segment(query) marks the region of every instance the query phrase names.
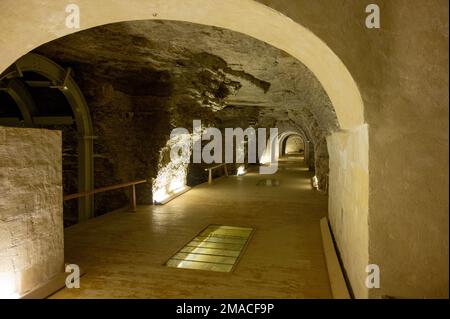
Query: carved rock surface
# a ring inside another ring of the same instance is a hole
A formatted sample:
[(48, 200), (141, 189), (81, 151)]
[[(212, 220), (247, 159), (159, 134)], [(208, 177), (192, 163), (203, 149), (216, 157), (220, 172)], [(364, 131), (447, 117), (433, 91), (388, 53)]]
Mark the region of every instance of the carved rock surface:
[[(329, 98), (316, 78), (303, 64), (286, 53), (263, 42), (233, 31), (188, 23), (168, 21), (135, 21), (112, 24), (82, 31), (43, 45), (35, 51), (52, 59), (62, 65), (73, 69), (75, 79), (86, 97), (92, 115), (95, 137), (95, 186), (99, 187), (140, 178), (153, 178), (157, 176), (160, 164), (160, 152), (165, 146), (172, 129), (176, 127), (192, 128), (192, 119), (200, 119), (205, 126), (228, 127), (276, 127), (281, 125), (292, 130), (302, 130), (313, 145), (314, 166), (321, 182), (328, 171), (328, 157), (325, 136), (338, 129), (337, 119)], [(127, 202), (126, 192), (119, 191), (95, 196), (98, 214), (118, 208)], [(151, 203), (150, 187), (138, 187), (138, 202)], [(205, 180), (204, 171), (190, 167), (189, 171), (195, 175), (187, 178), (195, 184)]]

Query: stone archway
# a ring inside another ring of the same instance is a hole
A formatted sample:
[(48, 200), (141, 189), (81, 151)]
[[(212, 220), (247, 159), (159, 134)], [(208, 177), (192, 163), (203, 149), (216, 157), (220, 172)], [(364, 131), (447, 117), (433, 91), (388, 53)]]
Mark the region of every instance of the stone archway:
[[(267, 164), (272, 161), (277, 161), (283, 154), (283, 145), (287, 138), (291, 136), (299, 136), (305, 143), (305, 161), (307, 165), (311, 159), (309, 155), (314, 153), (310, 149), (312, 145), (310, 145), (309, 140), (306, 134), (302, 131), (294, 131), (288, 130), (284, 131), (278, 133), (278, 135), (273, 136), (272, 139), (268, 139), (266, 144), (266, 148), (264, 153), (261, 158), (260, 162), (263, 164)], [(273, 154), (272, 158), (270, 154)]]
[[(304, 27), (285, 16), (253, 0), (232, 0), (228, 1), (212, 0), (198, 0), (194, 1), (174, 0), (157, 1), (135, 0), (132, 4), (121, 1), (110, 1), (107, 6), (88, 0), (77, 0), (80, 9), (81, 25), (80, 29), (67, 28), (65, 24), (67, 14), (65, 10), (67, 2), (60, 0), (46, 4), (42, 11), (42, 1), (29, 1), (23, 4), (7, 0), (2, 2), (0, 8), (6, 13), (14, 7), (14, 12), (21, 12), (21, 16), (5, 14), (5, 22), (16, 31), (2, 34), (2, 42), (7, 44), (8, 49), (0, 59), (0, 73), (21, 56), (41, 45), (68, 34), (106, 24), (125, 21), (154, 19), (182, 21), (215, 26), (228, 29), (245, 34), (269, 44), (286, 52), (299, 60), (314, 73), (327, 93), (334, 106), (341, 129), (350, 129), (364, 124), (364, 113), (361, 95), (353, 78), (343, 63), (323, 41)], [(245, 19), (242, 18), (242, 12), (246, 12)]]
[(295, 153), (300, 155), (304, 155), (305, 151), (305, 143), (304, 138), (301, 137), (301, 135), (294, 134), (289, 136), (288, 136), (280, 142), (282, 146), (281, 155), (288, 155), (292, 153)]
[(295, 132), (290, 133), (292, 134), (285, 134), (279, 137), (279, 154), (280, 156), (288, 154), (286, 152), (287, 140), (292, 137), (297, 137), (303, 141), (304, 145), (305, 152), (306, 150), (307, 144), (306, 146), (307, 141), (304, 134), (299, 133)]
[[(33, 116), (36, 112), (36, 107), (30, 94), (19, 79), (22, 73), (28, 71), (37, 73), (48, 79), (55, 88), (61, 91), (67, 100), (72, 110), (74, 115), (78, 133), (78, 192), (90, 192), (93, 188), (93, 131), (91, 118), (88, 106), (81, 91), (69, 72), (54, 62), (47, 58), (37, 54), (29, 53), (16, 61), (12, 67), (7, 70), (0, 76), (0, 80), (8, 80), (7, 91), (16, 102), (22, 114), (25, 124), (29, 127), (34, 127)], [(93, 212), (93, 196), (87, 196), (79, 199), (78, 204), (79, 220), (85, 220), (92, 216)]]

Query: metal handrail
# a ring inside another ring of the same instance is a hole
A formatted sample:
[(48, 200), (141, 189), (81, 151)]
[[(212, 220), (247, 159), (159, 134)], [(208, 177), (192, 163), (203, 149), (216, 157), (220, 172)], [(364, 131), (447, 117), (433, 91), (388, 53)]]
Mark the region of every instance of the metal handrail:
[(225, 176), (228, 176), (227, 163), (223, 163), (221, 164), (215, 165), (208, 168), (205, 168), (205, 171), (208, 171), (208, 183), (211, 184), (212, 184), (212, 170), (222, 167), (224, 168), (224, 172)]
[(136, 211), (136, 197), (135, 186), (139, 184), (142, 184), (147, 182), (147, 180), (143, 179), (142, 180), (138, 180), (120, 184), (108, 186), (100, 188), (87, 192), (83, 192), (65, 195), (63, 196), (63, 200), (66, 201), (74, 199), (92, 195), (108, 191), (124, 188), (129, 187), (130, 189), (130, 207), (132, 211)]

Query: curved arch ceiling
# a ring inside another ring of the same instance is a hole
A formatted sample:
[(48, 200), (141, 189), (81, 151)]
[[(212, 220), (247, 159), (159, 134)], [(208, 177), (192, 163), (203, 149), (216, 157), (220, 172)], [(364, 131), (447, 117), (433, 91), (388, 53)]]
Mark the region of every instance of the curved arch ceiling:
[[(132, 4), (119, 0), (109, 1), (107, 7), (101, 3), (88, 0), (78, 0), (82, 16), (82, 29), (123, 21), (156, 19), (184, 21), (220, 27), (243, 33), (272, 45), (288, 53), (304, 63), (316, 76), (326, 91), (335, 109), (341, 128), (348, 129), (364, 124), (364, 113), (362, 99), (356, 84), (343, 63), (321, 40), (308, 30), (285, 16), (267, 7), (252, 0), (195, 0), (191, 1), (177, 0), (134, 0)], [(15, 12), (22, 12), (22, 15), (12, 14), (2, 22), (14, 26), (16, 31), (5, 35), (1, 41), (8, 44), (8, 49), (0, 61), (0, 70), (2, 71), (22, 55), (42, 44), (79, 30), (70, 29), (65, 26), (66, 13), (64, 9), (67, 3), (61, 0), (47, 4), (44, 11), (37, 2), (10, 5), (11, 0), (2, 2), (2, 10), (8, 11), (10, 7), (14, 7)], [(242, 12), (246, 13), (245, 19), (242, 18)]]
[[(219, 112), (218, 117), (236, 117), (236, 113), (228, 112), (230, 107), (240, 109), (246, 117), (254, 116), (261, 127), (274, 126), (276, 122), (288, 120), (293, 121), (299, 125), (311, 135), (324, 136), (338, 129), (339, 125), (332, 104), (323, 88), (312, 72), (296, 59), (274, 47), (243, 34), (220, 28), (189, 23), (170, 21), (153, 21), (147, 20), (116, 23), (87, 30), (64, 37), (41, 46), (36, 51), (64, 64), (78, 66), (77, 74), (84, 73), (84, 78), (94, 78), (111, 83), (115, 90), (121, 91), (129, 95), (151, 95), (159, 97), (191, 95), (202, 106)], [(216, 94), (203, 95), (208, 91)], [(317, 131), (311, 133), (311, 128)], [(215, 85), (218, 89), (210, 88)]]

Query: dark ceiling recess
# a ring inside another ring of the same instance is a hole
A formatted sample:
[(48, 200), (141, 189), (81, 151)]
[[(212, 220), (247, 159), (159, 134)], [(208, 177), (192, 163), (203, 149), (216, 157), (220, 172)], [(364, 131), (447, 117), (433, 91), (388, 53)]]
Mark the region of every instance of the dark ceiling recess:
[(23, 71), (23, 78), (27, 80), (28, 81), (48, 81), (48, 79), (44, 76), (38, 73), (29, 71), (25, 71), (24, 73)]
[(27, 88), (32, 96), (38, 110), (38, 113), (43, 116), (71, 116), (72, 112), (71, 108), (66, 99), (64, 95), (60, 90), (52, 88), (40, 87), (32, 87), (28, 86)]
[[(69, 103), (63, 93), (58, 88), (50, 88), (49, 86), (55, 84), (50, 82), (47, 78), (35, 72), (23, 72), (23, 76), (19, 78), (30, 94), (37, 109), (37, 116), (66, 116), (73, 117), (73, 113)], [(0, 91), (0, 118), (16, 118), (23, 121), (23, 117), (15, 101), (7, 91)]]
[(18, 118), (22, 120), (22, 115), (16, 103), (15, 102), (8, 93), (4, 91), (0, 91), (0, 117), (13, 117)]
[(36, 86), (30, 83), (35, 83), (39, 81), (44, 82), (48, 82), (48, 79), (41, 75), (35, 72), (24, 72), (24, 75), (22, 79), (26, 84), (26, 86), (34, 101), (36, 105), (39, 115), (44, 116), (72, 116), (73, 114), (70, 106), (66, 98), (62, 92), (58, 89), (53, 88)]

